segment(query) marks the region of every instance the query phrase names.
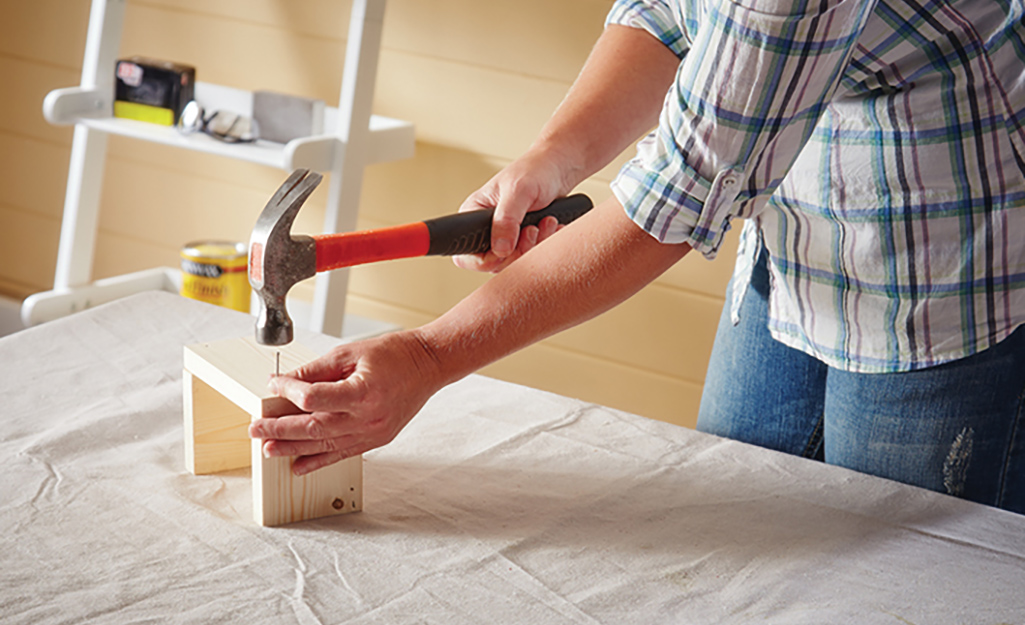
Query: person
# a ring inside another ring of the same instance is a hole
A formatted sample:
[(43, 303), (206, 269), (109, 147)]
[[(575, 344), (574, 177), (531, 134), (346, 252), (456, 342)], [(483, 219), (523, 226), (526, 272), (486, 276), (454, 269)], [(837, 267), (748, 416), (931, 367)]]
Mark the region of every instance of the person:
[[(293, 401), (305, 413), (254, 422), (249, 433), (264, 440), (265, 454), (298, 456), (293, 469), (300, 474), (390, 442), (435, 391), (497, 359), (609, 309), (645, 286), (692, 250), (713, 258), (733, 220), (743, 220), (738, 256), (707, 374), (698, 429), (1025, 513), (1025, 209), (1025, 24), (1021, 2), (824, 0), (812, 2), (733, 0), (618, 0), (579, 77), (528, 150), (467, 199), (462, 208), (495, 207), (492, 252), (456, 260), (463, 267), (496, 273), (484, 285), (430, 324), (341, 347), (297, 371), (272, 379), (272, 391)], [(520, 218), (572, 189), (640, 138), (636, 155), (612, 183), (612, 196), (566, 228), (547, 222), (519, 231)]]

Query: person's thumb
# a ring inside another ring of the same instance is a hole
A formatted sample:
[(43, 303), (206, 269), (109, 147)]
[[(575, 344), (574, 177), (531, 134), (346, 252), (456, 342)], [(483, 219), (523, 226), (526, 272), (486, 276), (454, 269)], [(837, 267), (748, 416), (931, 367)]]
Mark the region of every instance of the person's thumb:
[(301, 380), (309, 383), (335, 381), (348, 377), (355, 368), (355, 361), (350, 352), (345, 347), (336, 349), (330, 353), (307, 363), (291, 371), (284, 373), (283, 375)]
[(502, 196), (496, 206), (492, 222), (491, 251), (500, 258), (506, 258), (515, 251), (520, 233), (520, 225), (531, 206), (531, 202), (524, 197), (513, 194)]

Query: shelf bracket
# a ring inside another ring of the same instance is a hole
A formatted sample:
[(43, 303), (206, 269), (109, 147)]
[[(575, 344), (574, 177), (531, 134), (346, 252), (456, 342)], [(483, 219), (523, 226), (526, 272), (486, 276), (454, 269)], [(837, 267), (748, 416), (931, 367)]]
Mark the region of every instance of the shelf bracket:
[(59, 126), (75, 124), (80, 118), (95, 118), (109, 115), (113, 105), (110, 91), (95, 88), (79, 87), (70, 87), (51, 91), (44, 99), (43, 108), (44, 117), (50, 124)]
[(303, 168), (317, 171), (334, 170), (336, 157), (343, 149), (337, 136), (315, 136), (295, 139), (286, 144), (284, 151), (284, 157), (285, 169), (292, 170)]

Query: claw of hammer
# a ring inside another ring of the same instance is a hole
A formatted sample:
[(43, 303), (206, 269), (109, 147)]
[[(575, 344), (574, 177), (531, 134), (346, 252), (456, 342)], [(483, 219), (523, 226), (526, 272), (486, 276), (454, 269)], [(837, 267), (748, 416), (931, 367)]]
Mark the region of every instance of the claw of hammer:
[(286, 294), (293, 285), (316, 274), (316, 251), (314, 239), (308, 236), (292, 236), (290, 231), (298, 211), (323, 178), (320, 174), (302, 169), (293, 172), (267, 203), (252, 232), (249, 250), (249, 280), (262, 305), (256, 326), (256, 342), (265, 345), (285, 345), (293, 340), (293, 324), (286, 307)]

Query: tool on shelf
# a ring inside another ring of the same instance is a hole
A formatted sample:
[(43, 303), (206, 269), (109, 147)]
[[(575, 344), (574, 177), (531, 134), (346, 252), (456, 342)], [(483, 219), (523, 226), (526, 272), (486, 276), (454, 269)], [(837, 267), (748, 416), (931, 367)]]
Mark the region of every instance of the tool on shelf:
[[(320, 174), (301, 169), (293, 172), (272, 197), (257, 220), (250, 240), (249, 255), (249, 281), (259, 299), (261, 308), (256, 325), (256, 341), (264, 345), (285, 345), (293, 340), (293, 324), (286, 308), (286, 294), (293, 285), (320, 272), (379, 261), (430, 255), (451, 255), (483, 253), (490, 249), (493, 210), (470, 211), (403, 225), (355, 232), (310, 236), (290, 234), (291, 227), (300, 208), (322, 179)], [(562, 224), (568, 224), (591, 209), (593, 205), (588, 196), (578, 194), (557, 200), (544, 209), (527, 213), (521, 226), (536, 225), (546, 217), (553, 216)]]

